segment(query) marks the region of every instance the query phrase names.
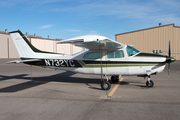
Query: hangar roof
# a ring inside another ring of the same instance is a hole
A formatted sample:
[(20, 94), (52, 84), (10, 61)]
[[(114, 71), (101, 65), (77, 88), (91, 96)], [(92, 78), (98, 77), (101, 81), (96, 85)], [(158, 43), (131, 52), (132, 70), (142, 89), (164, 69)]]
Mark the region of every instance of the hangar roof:
[(180, 28), (180, 26), (175, 26), (174, 23), (172, 24), (162, 25), (160, 26), (149, 28), (138, 30), (124, 33), (115, 34), (115, 36), (125, 34), (136, 32), (148, 30), (161, 27), (171, 26), (175, 27)]

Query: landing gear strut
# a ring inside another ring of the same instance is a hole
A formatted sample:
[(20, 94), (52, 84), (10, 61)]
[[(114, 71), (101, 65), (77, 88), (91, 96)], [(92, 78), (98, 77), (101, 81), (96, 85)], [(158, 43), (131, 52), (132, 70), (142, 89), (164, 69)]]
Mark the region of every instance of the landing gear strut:
[(150, 81), (150, 76), (147, 76), (147, 80), (146, 85), (148, 87), (153, 87), (154, 85), (154, 83), (151, 79)]
[(111, 88), (111, 84), (108, 80), (108, 78), (105, 74), (104, 76), (106, 77), (106, 80), (102, 80), (101, 83), (101, 88), (104, 90), (109, 90)]

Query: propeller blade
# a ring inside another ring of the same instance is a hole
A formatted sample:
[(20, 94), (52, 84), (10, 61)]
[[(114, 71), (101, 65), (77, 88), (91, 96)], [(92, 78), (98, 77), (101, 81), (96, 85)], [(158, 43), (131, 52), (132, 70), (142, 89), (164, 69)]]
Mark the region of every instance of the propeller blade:
[(168, 54), (170, 58), (171, 56), (171, 51), (170, 40), (169, 43), (169, 47)]
[(168, 76), (169, 78), (170, 67), (170, 63), (168, 63)]
[[(170, 40), (169, 43), (169, 47), (168, 54), (170, 58), (171, 56), (171, 51)], [(168, 63), (168, 76), (169, 78), (170, 68), (170, 63)]]

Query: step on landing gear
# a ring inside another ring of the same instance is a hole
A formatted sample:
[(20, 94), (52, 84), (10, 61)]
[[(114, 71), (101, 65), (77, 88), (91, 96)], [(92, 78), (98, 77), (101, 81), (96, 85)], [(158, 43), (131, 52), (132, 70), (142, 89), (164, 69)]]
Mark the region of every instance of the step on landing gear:
[(108, 80), (108, 78), (105, 74), (104, 76), (106, 77), (106, 80), (102, 80), (101, 83), (101, 88), (104, 90), (109, 90), (111, 88), (111, 84)]
[(150, 81), (150, 76), (147, 76), (147, 80), (146, 85), (148, 87), (153, 87), (154, 85), (154, 83), (151, 79)]

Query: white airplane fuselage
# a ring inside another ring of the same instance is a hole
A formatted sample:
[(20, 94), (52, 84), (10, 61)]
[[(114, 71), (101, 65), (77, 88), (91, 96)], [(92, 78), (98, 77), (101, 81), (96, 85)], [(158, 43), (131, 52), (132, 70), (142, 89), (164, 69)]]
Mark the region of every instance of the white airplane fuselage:
[[(33, 65), (55, 69), (59, 69), (69, 71), (80, 73), (91, 74), (117, 75), (149, 75), (157, 73), (162, 72), (165, 66), (169, 59), (172, 63), (175, 59), (167, 56), (147, 53), (142, 53), (136, 49), (130, 46), (121, 44), (101, 36), (83, 36), (87, 43), (85, 42), (82, 43), (82, 39), (75, 38), (79, 44), (80, 46), (85, 45), (85, 47), (92, 48), (80, 52), (73, 55), (66, 55), (41, 51), (34, 47), (20, 31), (10, 32), (15, 45), (21, 58), (23, 63)], [(105, 41), (100, 44), (99, 39), (103, 39)], [(72, 40), (63, 40), (66, 42), (75, 42)], [(122, 45), (123, 47), (118, 48), (119, 45)], [(90, 41), (92, 37), (92, 41)]]
[[(111, 81), (118, 80), (119, 76), (124, 75), (135, 75), (145, 77), (147, 77), (146, 87), (153, 87), (154, 84), (152, 80), (150, 80), (150, 75), (154, 75), (154, 74), (162, 72), (165, 67), (166, 63), (169, 63), (168, 68), (170, 67), (170, 63), (175, 61), (175, 59), (171, 57), (170, 52), (170, 47), (169, 48), (169, 56), (153, 54), (149, 53), (142, 53), (136, 49), (130, 46), (123, 44), (117, 42), (103, 36), (95, 35), (91, 35), (81, 36), (69, 39), (58, 41), (58, 43), (69, 43), (80, 47), (87, 48), (86, 50), (80, 52), (73, 55), (66, 55), (41, 51), (34, 47), (20, 31), (15, 31), (10, 33), (18, 52), (21, 59), (22, 60), (18, 61), (19, 60), (7, 62), (10, 63), (22, 63), (54, 69), (59, 69), (78, 73), (91, 74), (100, 74), (105, 76), (107, 80), (106, 81), (102, 80), (101, 83), (101, 88), (104, 90), (110, 90), (111, 86), (106, 75), (111, 75)], [(170, 43), (169, 41), (169, 47)]]
[[(159, 55), (144, 53), (140, 53), (140, 52), (133, 56), (128, 57), (126, 50), (127, 49), (123, 49), (124, 53), (124, 57), (122, 58), (107, 58), (107, 51), (102, 51), (102, 58), (96, 59), (87, 59), (83, 57), (88, 53), (94, 52), (98, 52), (100, 50), (92, 51), (86, 50), (81, 52), (74, 55), (69, 55), (49, 54), (43, 55), (43, 57), (36, 57), (36, 59), (41, 59), (41, 61), (34, 62), (34, 66), (35, 65), (40, 65), (44, 67), (55, 69), (59, 69), (73, 72), (89, 74), (97, 74), (116, 75), (150, 75), (150, 74), (162, 72), (165, 67), (165, 65), (166, 57)], [(26, 64), (33, 64), (33, 63), (29, 62)], [(26, 58), (21, 58), (24, 59), (28, 59)], [(36, 56), (40, 56), (40, 53), (39, 55)], [(44, 57), (47, 56), (46, 58)]]

